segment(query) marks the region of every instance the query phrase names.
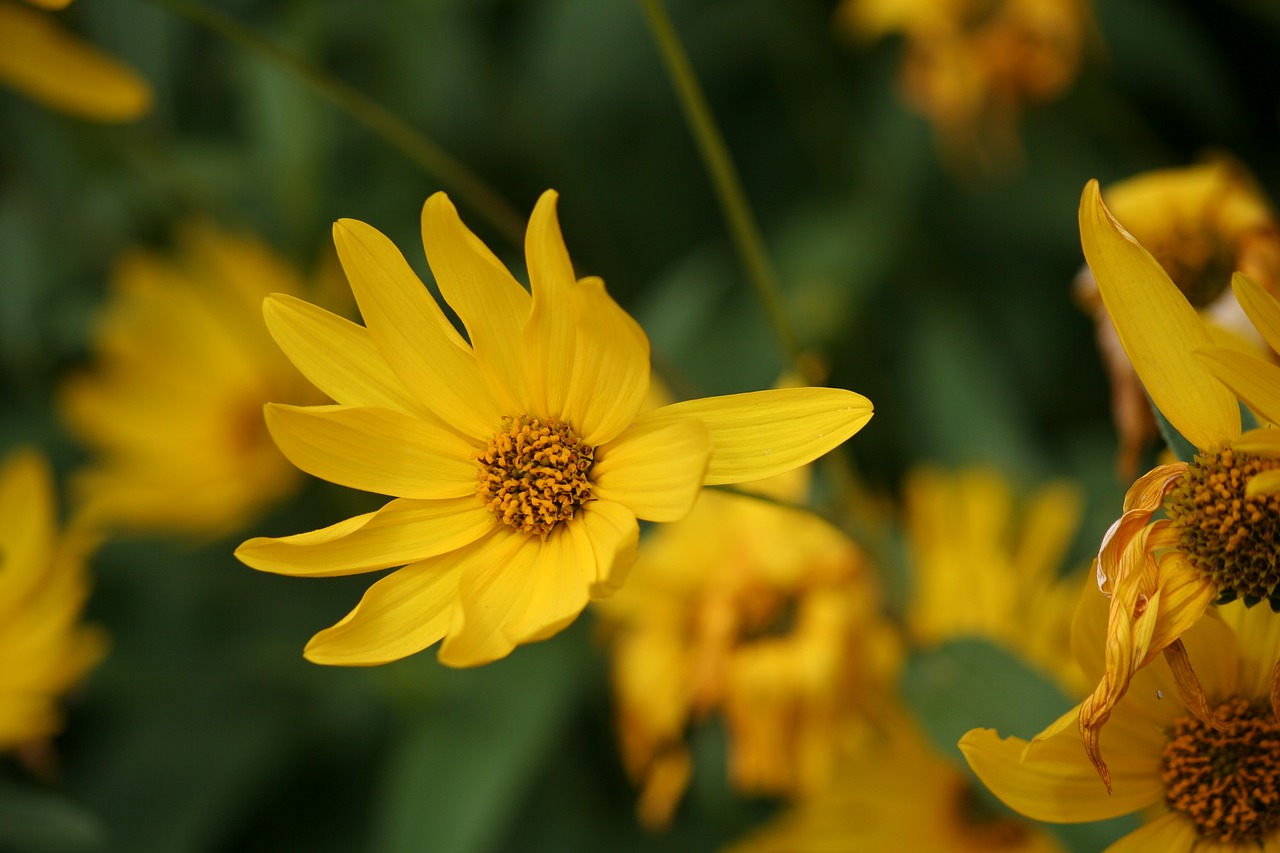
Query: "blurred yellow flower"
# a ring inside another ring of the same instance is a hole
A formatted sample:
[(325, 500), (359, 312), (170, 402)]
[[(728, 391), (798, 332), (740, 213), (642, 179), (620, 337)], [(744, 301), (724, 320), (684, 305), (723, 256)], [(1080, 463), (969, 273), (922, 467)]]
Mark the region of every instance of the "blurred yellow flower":
[[(899, 662), (897, 637), (878, 614), (880, 596), (862, 554), (844, 534), (813, 515), (747, 497), (704, 492), (688, 517), (647, 537), (626, 588), (597, 607), (610, 644), (621, 750), (628, 774), (641, 787), (637, 816), (649, 829), (667, 826), (689, 781), (691, 761), (685, 737), (688, 726), (719, 711), (728, 729), (730, 781), (747, 793), (794, 796), (821, 790), (830, 779), (838, 731), (847, 715), (877, 704)], [(772, 496), (802, 501), (805, 491), (796, 477), (768, 483)]]
[[(1102, 201), (1096, 180), (1087, 185), (1079, 208), (1082, 246), (1119, 340), (1155, 406), (1198, 452), (1193, 461), (1161, 465), (1139, 478), (1126, 495), (1123, 514), (1106, 533), (1097, 560), (1098, 584), (1111, 601), (1106, 633), (1105, 667), (1094, 693), (1081, 704), (1079, 723), (1087, 753), (1108, 785), (1111, 779), (1101, 756), (1099, 734), (1138, 671), (1163, 652), (1195, 713), (1210, 716), (1195, 679), (1202, 667), (1193, 666), (1179, 637), (1200, 619), (1214, 599), (1242, 598), (1248, 605), (1267, 600), (1279, 607), (1276, 543), (1280, 521), (1280, 494), (1251, 493), (1247, 486), (1259, 473), (1280, 467), (1280, 461), (1256, 453), (1257, 432), (1242, 435), (1238, 400), (1212, 373), (1200, 350), (1212, 350), (1213, 340), (1202, 319), (1154, 258), (1118, 223)], [(1162, 507), (1167, 517), (1152, 521)]]
[(319, 407), (267, 406), (267, 423), (278, 446), (299, 468), (334, 483), (396, 497), (382, 509), (307, 534), (247, 541), (235, 553), (256, 569), (300, 576), (333, 576), (404, 566), (373, 584), (353, 612), (309, 641), (304, 654), (317, 664), (372, 665), (403, 658), (443, 639), (438, 658), (449, 666), (473, 666), (504, 657), (517, 645), (550, 637), (573, 621), (591, 597), (605, 597), (621, 584), (638, 542), (638, 520), (673, 521), (688, 513), (702, 485), (762, 479), (804, 464), (838, 445), (860, 429), (873, 414), (869, 400), (848, 390), (809, 388), (768, 391), (690, 401), (639, 413), (649, 388), (649, 342), (640, 327), (608, 295), (600, 278), (576, 279), (555, 216), (556, 193), (546, 192), (531, 215), (525, 249), (533, 295), (522, 288), (489, 250), (463, 225), (448, 198), (437, 193), (423, 206), (422, 231), (427, 258), (442, 293), (467, 330), (464, 340), (390, 240), (365, 223), (342, 219), (333, 228), (337, 250), (368, 328), (351, 324), (295, 298), (274, 295), (265, 302), (266, 321), (277, 341), (298, 368), (340, 405)]
[(1075, 79), (1092, 22), (1087, 0), (844, 0), (836, 15), (840, 24), (857, 36), (870, 40), (898, 33), (904, 38), (906, 54), (900, 79), (907, 101), (933, 124), (944, 153), (960, 164), (973, 164), (986, 169), (998, 168), (1020, 150), (1016, 121), (1024, 104), (1048, 102), (1061, 95)]
[[(1216, 342), (1265, 352), (1262, 341), (1250, 326), (1229, 286), (1233, 271), (1243, 271), (1271, 293), (1280, 291), (1280, 226), (1264, 194), (1244, 168), (1229, 160), (1214, 160), (1196, 166), (1150, 171), (1107, 187), (1103, 194), (1113, 215), (1148, 250), (1207, 323)], [(1087, 267), (1076, 280), (1076, 297), (1095, 318), (1099, 347), (1112, 382), (1112, 414), (1120, 434), (1119, 468), (1127, 477), (1135, 474), (1140, 454), (1156, 435), (1156, 424), (1142, 386), (1117, 337), (1115, 329), (1100, 298), (1096, 282)]]
[(1077, 488), (1065, 481), (1042, 487), (1020, 508), (1008, 480), (994, 470), (975, 468), (949, 474), (931, 467), (917, 467), (907, 477), (905, 487), (906, 523), (912, 571), (912, 591), (907, 616), (909, 633), (917, 643), (927, 646), (958, 638), (982, 638), (994, 642), (1055, 678), (1069, 693), (1079, 693), (1087, 686), (1067, 648), (1079, 587), (1077, 576), (1060, 577), (1066, 553), (1079, 523), (1083, 500)]
[(72, 493), (88, 521), (132, 531), (167, 532), (199, 536), (223, 535), (241, 529), (269, 505), (294, 490), (301, 478), (273, 444), (263, 424), (262, 406), (270, 399), (314, 400), (318, 396), (280, 353), (261, 322), (261, 300), (272, 291), (302, 294), (305, 285), (287, 264), (259, 241), (196, 225), (184, 231), (171, 258), (149, 250), (132, 250), (118, 261), (111, 283), (111, 294), (94, 334), (95, 363), (88, 372), (69, 377), (61, 390), (61, 411), (72, 432), (97, 453), (96, 460), (72, 481)]
[(17, 450), (0, 461), (0, 752), (51, 737), (63, 727), (57, 701), (104, 655), (105, 637), (98, 629), (81, 625), (80, 616), (90, 588), (84, 564), (92, 543), (89, 536), (79, 528), (59, 534), (52, 475), (44, 458), (33, 450)]
[(932, 750), (904, 718), (891, 725), (887, 737), (864, 737), (841, 759), (833, 782), (814, 796), (783, 811), (779, 817), (727, 849), (727, 853), (841, 853), (848, 851), (946, 851), (950, 853), (1054, 853), (1062, 848), (1043, 831), (982, 801), (984, 795), (968, 775)]
[[(996, 795), (1012, 808), (1035, 819), (1061, 823), (1090, 822), (1135, 812), (1147, 814), (1146, 824), (1108, 848), (1112, 851), (1255, 851), (1280, 849), (1280, 725), (1271, 709), (1272, 672), (1280, 658), (1280, 621), (1263, 608), (1248, 609), (1238, 602), (1217, 609), (1222, 618), (1203, 618), (1184, 635), (1214, 719), (1209, 723), (1180, 696), (1180, 682), (1164, 661), (1157, 660), (1134, 675), (1128, 701), (1115, 708), (1110, 721), (1113, 786), (1110, 792), (1098, 784), (1094, 767), (1079, 748), (1075, 724), (1082, 708), (1073, 709), (1031, 741), (1000, 737), (990, 729), (971, 730), (959, 743), (971, 767)], [(1077, 641), (1081, 665), (1092, 674), (1101, 674), (1107, 612), (1097, 595), (1083, 600)]]
[[(147, 83), (132, 70), (117, 60), (100, 52), (56, 23), (50, 15), (29, 9), (8, 0), (0, 0), (0, 83), (11, 87), (45, 106), (77, 117), (100, 121), (128, 121), (140, 117), (150, 109), (153, 95)], [(71, 0), (28, 0), (29, 4), (50, 9), (61, 9)]]

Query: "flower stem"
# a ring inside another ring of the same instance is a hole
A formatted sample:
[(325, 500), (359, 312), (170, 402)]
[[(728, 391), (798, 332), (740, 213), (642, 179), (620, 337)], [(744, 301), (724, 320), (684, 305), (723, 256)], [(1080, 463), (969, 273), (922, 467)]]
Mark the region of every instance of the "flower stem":
[(798, 338), (788, 316), (776, 273), (768, 257), (759, 226), (748, 202), (739, 176), (723, 137), (714, 121), (697, 77), (661, 0), (641, 0), (648, 24), (673, 84), (707, 170), (739, 258), (769, 319), (774, 334), (787, 360), (793, 364), (810, 384), (820, 384), (820, 377), (813, 376), (808, 360), (802, 358)]
[(508, 201), (456, 158), (387, 109), (352, 87), (298, 56), (266, 40), (247, 27), (215, 10), (190, 0), (149, 0), (178, 15), (211, 31), (264, 60), (288, 71), (349, 117), (398, 150), (411, 161), (486, 219), (491, 226), (518, 246), (523, 244), (524, 220)]

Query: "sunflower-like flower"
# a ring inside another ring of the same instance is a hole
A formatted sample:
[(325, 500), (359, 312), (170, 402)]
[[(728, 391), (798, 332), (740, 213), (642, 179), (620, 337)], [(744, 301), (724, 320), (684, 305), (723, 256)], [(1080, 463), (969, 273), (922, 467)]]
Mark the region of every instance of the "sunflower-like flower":
[[(48, 107), (77, 117), (106, 122), (130, 121), (144, 115), (152, 104), (151, 90), (144, 80), (118, 60), (104, 54), (64, 29), (47, 13), (34, 11), (10, 0), (0, 0), (0, 81)], [(52, 10), (65, 8), (72, 0), (28, 0), (30, 5)]]
[(957, 853), (1054, 853), (1062, 848), (1041, 829), (983, 800), (984, 794), (970, 775), (927, 745), (914, 726), (906, 717), (894, 720), (885, 737), (857, 736), (838, 760), (838, 768), (831, 783), (813, 796), (786, 809), (774, 820), (727, 849), (726, 853), (841, 853), (852, 850), (953, 851)]
[(1017, 121), (1024, 104), (1051, 102), (1067, 89), (1076, 76), (1092, 20), (1086, 0), (845, 0), (838, 12), (839, 21), (857, 36), (873, 40), (895, 32), (904, 37), (906, 52), (901, 77), (906, 100), (932, 123), (945, 153), (957, 161), (992, 168), (1019, 151)]
[(52, 475), (44, 458), (33, 450), (12, 451), (0, 465), (0, 751), (6, 751), (53, 736), (63, 725), (58, 700), (83, 677), (105, 652), (105, 637), (98, 629), (82, 625), (79, 618), (88, 594), (88, 581), (84, 566), (93, 538), (80, 527), (59, 533)]
[[(988, 787), (1011, 808), (1035, 819), (1058, 823), (1092, 822), (1139, 811), (1147, 815), (1145, 824), (1107, 849), (1112, 853), (1123, 851), (1270, 851), (1280, 849), (1280, 725), (1271, 709), (1272, 672), (1280, 657), (1280, 622), (1269, 611), (1235, 602), (1216, 609), (1219, 618), (1204, 618), (1186, 632), (1183, 640), (1198, 673), (1213, 720), (1181, 699), (1181, 678), (1160, 658), (1134, 675), (1128, 700), (1115, 708), (1110, 725), (1116, 736), (1112, 745), (1113, 789), (1109, 792), (1097, 784), (1095, 768), (1078, 746), (1074, 723), (1082, 708), (1073, 709), (1031, 741), (1000, 737), (991, 729), (975, 729), (964, 736), (959, 743), (971, 767)], [(1102, 645), (1108, 613), (1097, 595), (1082, 600), (1075, 645), (1082, 668), (1097, 675), (1107, 652)]]
[[(880, 597), (864, 555), (842, 532), (812, 514), (744, 496), (702, 493), (689, 516), (647, 537), (625, 588), (596, 608), (611, 648), (613, 685), (622, 755), (628, 774), (641, 790), (637, 811), (641, 823), (651, 829), (666, 827), (689, 781), (692, 764), (686, 737), (690, 725), (720, 714), (726, 723), (730, 782), (741, 792), (794, 798), (820, 790), (831, 780), (833, 757), (843, 719), (877, 705), (896, 671), (899, 643), (877, 611)], [(804, 501), (806, 479), (788, 475), (755, 486), (777, 500)]]
[[(1152, 400), (1173, 427), (1200, 452), (1192, 460), (1161, 465), (1139, 478), (1126, 495), (1122, 514), (1105, 535), (1097, 559), (1097, 580), (1110, 599), (1104, 670), (1096, 688), (1080, 707), (1079, 724), (1087, 753), (1108, 785), (1111, 777), (1101, 756), (1099, 732), (1127, 690), (1134, 674), (1164, 652), (1191, 709), (1213, 720), (1196, 680), (1199, 667), (1193, 668), (1179, 637), (1201, 618), (1211, 603), (1239, 598), (1249, 605), (1264, 601), (1280, 605), (1276, 543), (1280, 527), (1280, 495), (1249, 490), (1250, 481), (1262, 472), (1280, 467), (1280, 460), (1259, 455), (1256, 448), (1272, 431), (1242, 433), (1239, 405), (1232, 393), (1211, 373), (1198, 350), (1212, 350), (1213, 340), (1198, 314), (1154, 258), (1110, 215), (1093, 180), (1083, 194), (1080, 210), (1082, 245), (1119, 339)], [(1152, 520), (1163, 507), (1166, 516)]]
[(275, 447), (262, 424), (262, 405), (275, 398), (309, 402), (320, 398), (281, 354), (261, 323), (261, 302), (272, 291), (303, 294), (307, 288), (290, 266), (257, 240), (195, 225), (183, 232), (171, 257), (147, 250), (130, 251), (116, 264), (109, 298), (93, 337), (95, 361), (88, 371), (68, 378), (61, 390), (61, 411), (71, 431), (98, 454), (94, 463), (72, 480), (72, 494), (86, 520), (111, 528), (199, 536), (224, 535), (244, 528), (258, 513), (293, 490), (301, 478)]
[(973, 468), (953, 473), (923, 466), (912, 470), (906, 478), (904, 496), (913, 588), (906, 623), (913, 640), (926, 647), (957, 638), (984, 638), (1018, 655), (1075, 693), (1085, 688), (1071, 655), (1065, 654), (1079, 586), (1071, 577), (1059, 574), (1080, 519), (1082, 500), (1077, 487), (1065, 481), (1048, 484), (1035, 491), (1021, 505), (1007, 479), (993, 469)]
[(468, 337), (461, 336), (393, 244), (378, 231), (359, 221), (341, 220), (334, 227), (334, 242), (367, 327), (350, 323), (297, 299), (275, 295), (264, 303), (268, 327), (294, 365), (339, 404), (307, 408), (271, 404), (266, 421), (278, 446), (299, 468), (335, 483), (396, 498), (380, 510), (305, 534), (248, 540), (235, 553), (256, 569), (300, 576), (341, 575), (404, 566), (373, 584), (353, 612), (309, 641), (304, 655), (318, 664), (373, 665), (407, 657), (443, 639), (438, 658), (449, 666), (473, 666), (504, 657), (517, 645), (549, 637), (573, 621), (591, 597), (605, 597), (622, 583), (638, 542), (638, 520), (673, 521), (688, 513), (702, 486), (766, 478), (809, 462), (857, 432), (873, 414), (869, 400), (848, 390), (813, 388), (766, 391), (682, 402), (640, 413), (649, 387), (649, 342), (639, 326), (608, 295), (600, 278), (575, 278), (555, 213), (556, 194), (548, 192), (537, 202), (525, 243), (531, 295), (463, 224), (443, 193), (428, 198), (422, 217), (423, 245), (442, 295), (461, 320)]
[[(1250, 174), (1235, 161), (1219, 159), (1192, 166), (1147, 172), (1106, 187), (1103, 194), (1112, 213), (1151, 254), (1205, 320), (1215, 340), (1242, 348), (1263, 350), (1263, 344), (1246, 319), (1229, 285), (1233, 272), (1239, 269), (1272, 293), (1280, 291), (1280, 225), (1266, 197)], [(1095, 317), (1099, 349), (1111, 379), (1113, 417), (1120, 435), (1119, 468), (1128, 478), (1135, 475), (1140, 454), (1158, 432), (1145, 392), (1117, 337), (1115, 329), (1100, 298), (1094, 278), (1087, 266), (1076, 280), (1075, 293), (1082, 306)]]

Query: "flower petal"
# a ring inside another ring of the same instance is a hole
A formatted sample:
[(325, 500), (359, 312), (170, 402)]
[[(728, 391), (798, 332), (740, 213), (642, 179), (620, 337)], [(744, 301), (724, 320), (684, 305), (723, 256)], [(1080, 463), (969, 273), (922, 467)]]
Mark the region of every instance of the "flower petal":
[(1097, 181), (1092, 179), (1084, 190), (1079, 209), (1079, 225), (1084, 253), (1123, 346), (1156, 406), (1182, 435), (1201, 449), (1224, 443), (1240, 434), (1239, 410), (1234, 398), (1191, 353), (1213, 343), (1202, 321), (1156, 260), (1114, 219), (1101, 197)]
[(1195, 351), (1196, 356), (1206, 368), (1245, 404), (1271, 423), (1280, 425), (1280, 366), (1230, 347), (1211, 347)]
[(391, 241), (375, 229), (360, 221), (343, 219), (334, 224), (333, 233), (339, 257), (375, 345), (409, 391), (433, 410), (442, 420), (473, 436), (487, 438), (500, 426), (502, 413), (485, 386), (472, 352)]
[(455, 207), (444, 193), (436, 192), (425, 203), (421, 218), (422, 237), (428, 262), (444, 298), (457, 313), (466, 328), (480, 369), (490, 381), (490, 388), (505, 410), (516, 412), (523, 389), (525, 369), (521, 340), (522, 330), (531, 310), (531, 297), (496, 257), (461, 221)]
[(444, 636), (456, 606), (458, 583), (466, 568), (502, 546), (509, 537), (499, 536), (489, 538), (476, 547), (462, 549), (443, 556), (406, 566), (390, 574), (371, 586), (354, 609), (337, 624), (316, 634), (305, 647), (304, 656), (318, 665), (367, 666), (391, 662), (419, 652)]
[[(1201, 845), (1195, 825), (1186, 816), (1176, 812), (1168, 812), (1143, 825), (1106, 848), (1105, 853), (1148, 853), (1155, 850), (1164, 853), (1190, 853), (1193, 849), (1199, 853), (1208, 853), (1209, 847)], [(1227, 849), (1238, 850), (1238, 846), (1232, 843)]]
[(706, 485), (737, 483), (767, 478), (806, 464), (842, 443), (863, 427), (873, 415), (872, 403), (861, 395), (844, 389), (803, 387), (770, 390), (684, 401), (647, 412), (636, 418), (636, 425), (686, 419), (698, 419), (709, 428), (714, 449), (704, 481)]
[(496, 522), (491, 512), (474, 495), (455, 499), (426, 501), (397, 499), (376, 512), (355, 517), (323, 529), (279, 538), (260, 537), (248, 540), (236, 549), (235, 555), (247, 565), (258, 570), (290, 575), (315, 577), (354, 574), (421, 561), (471, 544), (493, 529)]
[(456, 434), (430, 423), (393, 410), (367, 407), (322, 406), (308, 407), (268, 404), (265, 409), (267, 426), (279, 449), (294, 465), (311, 474), (339, 485), (392, 496), (425, 499), (456, 498), (476, 492), (475, 450)]
[(1280, 469), (1273, 469), (1254, 476), (1246, 485), (1246, 496), (1250, 497), (1265, 494), (1270, 494), (1280, 491)]
[(588, 533), (582, 525), (570, 522), (557, 530), (544, 542), (532, 571), (532, 585), (526, 610), (520, 617), (511, 621), (503, 630), (517, 645), (549, 638), (569, 625), (584, 609), (588, 600), (588, 590), (596, 575), (596, 559)]
[(623, 504), (606, 500), (594, 500), (584, 505), (580, 518), (591, 540), (596, 562), (596, 576), (589, 592), (591, 598), (598, 599), (608, 597), (623, 585), (625, 578), (636, 559), (638, 551), (639, 527), (635, 514)]
[(55, 546), (56, 530), (53, 476), (48, 464), (38, 452), (27, 448), (8, 453), (0, 468), (0, 621), (11, 619), (11, 609), (28, 606), (30, 593), (47, 580)]
[(594, 483), (593, 493), (602, 499), (621, 503), (644, 520), (667, 522), (681, 519), (691, 510), (702, 484), (708, 458), (712, 450), (708, 430), (701, 422), (694, 420), (678, 420), (633, 426), (608, 444), (598, 448), (591, 478)]
[(1252, 279), (1237, 271), (1232, 278), (1232, 288), (1238, 302), (1256, 329), (1273, 351), (1280, 353), (1280, 302), (1271, 294)]
[(49, 107), (79, 117), (102, 121), (129, 121), (140, 117), (150, 109), (152, 97), (148, 84), (123, 63), (99, 51), (56, 23), (53, 17), (24, 8), (14, 3), (0, 4), (0, 80)]
[(572, 379), (575, 341), (574, 315), (571, 290), (576, 281), (556, 215), (557, 194), (549, 189), (540, 197), (531, 216), (526, 235), (526, 257), (532, 292), (532, 310), (524, 332), (524, 342), (528, 367), (529, 392), (534, 403), (541, 406), (548, 417), (562, 418)]
[(508, 633), (509, 627), (524, 616), (531, 600), (543, 551), (553, 549), (538, 537), (512, 533), (497, 536), (493, 546), (470, 562), (458, 585), (458, 606), (454, 609), (445, 639), (438, 656), (441, 663), (453, 667), (470, 667), (482, 665), (504, 657), (512, 651), (517, 643)]
[(1064, 727), (1055, 735), (1037, 742), (1035, 752), (1023, 758), (1028, 743), (1020, 738), (1002, 738), (992, 729), (973, 729), (960, 739), (959, 746), (970, 767), (979, 778), (1001, 801), (1018, 812), (1038, 820), (1060, 823), (1088, 822), (1122, 815), (1144, 808), (1161, 800), (1164, 793), (1158, 752), (1148, 755), (1121, 754), (1112, 758), (1114, 793), (1109, 793), (1099, 781), (1096, 772), (1081, 748), (1074, 727)]
[(284, 294), (273, 294), (264, 300), (263, 311), (265, 322), (273, 338), (288, 358), (308, 380), (337, 403), (350, 406), (377, 406), (417, 415), (429, 413), (429, 409), (408, 390), (383, 358), (367, 329), (298, 298)]
[(576, 345), (570, 389), (565, 414), (585, 442), (598, 446), (615, 437), (632, 421), (643, 405), (649, 390), (650, 357), (649, 342), (641, 327), (606, 292), (603, 281), (597, 278), (585, 278), (571, 288), (577, 330)]

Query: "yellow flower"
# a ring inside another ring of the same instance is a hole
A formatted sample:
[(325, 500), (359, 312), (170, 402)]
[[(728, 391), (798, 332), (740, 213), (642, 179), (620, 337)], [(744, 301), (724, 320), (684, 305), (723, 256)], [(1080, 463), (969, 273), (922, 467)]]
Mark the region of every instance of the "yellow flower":
[[(1127, 690), (1134, 673), (1164, 652), (1190, 696), (1196, 695), (1195, 673), (1178, 638), (1202, 616), (1215, 597), (1239, 597), (1250, 603), (1275, 598), (1275, 531), (1280, 522), (1280, 496), (1246, 494), (1247, 483), (1258, 473), (1280, 463), (1255, 454), (1242, 439), (1239, 406), (1233, 394), (1212, 375), (1196, 351), (1209, 348), (1213, 341), (1201, 318), (1149, 252), (1121, 227), (1102, 201), (1096, 180), (1089, 182), (1081, 199), (1080, 226), (1084, 251), (1120, 341), (1150, 397), (1174, 428), (1200, 451), (1194, 461), (1161, 465), (1139, 478), (1126, 495), (1123, 514), (1105, 535), (1096, 564), (1099, 586), (1111, 599), (1106, 635), (1106, 665), (1096, 690), (1082, 703), (1079, 722), (1086, 749), (1105, 781), (1110, 779), (1098, 746), (1101, 728)], [(1151, 521), (1163, 505), (1168, 517)], [(1193, 709), (1208, 714), (1207, 709), (1193, 701)]]
[[(877, 614), (879, 596), (865, 558), (846, 536), (814, 515), (747, 497), (703, 492), (689, 516), (648, 536), (625, 588), (597, 607), (613, 658), (612, 677), (622, 755), (629, 777), (642, 788), (637, 810), (641, 823), (653, 830), (668, 825), (690, 778), (691, 760), (685, 738), (690, 723), (722, 714), (729, 737), (729, 778), (736, 789), (750, 793), (795, 797), (822, 789), (830, 779), (838, 731), (846, 715), (875, 705), (897, 668), (897, 639)], [(793, 501), (805, 498), (804, 480), (778, 478), (766, 485), (772, 497)]]
[[(1113, 214), (1150, 253), (1206, 321), (1215, 340), (1251, 351), (1264, 349), (1228, 286), (1233, 271), (1242, 270), (1274, 293), (1280, 286), (1280, 230), (1270, 205), (1250, 175), (1234, 161), (1215, 160), (1200, 165), (1148, 172), (1107, 187), (1104, 196)], [(1156, 424), (1140, 383), (1117, 338), (1092, 276), (1086, 269), (1076, 281), (1076, 296), (1095, 317), (1099, 347), (1111, 378), (1113, 416), (1121, 436), (1120, 470), (1133, 477), (1141, 451), (1156, 436)]]
[[(8, 85), (47, 107), (82, 118), (101, 121), (126, 121), (138, 118), (150, 109), (152, 97), (149, 86), (135, 72), (115, 59), (100, 52), (60, 26), (47, 14), (28, 9), (16, 3), (0, 0), (0, 83)], [(65, 7), (71, 0), (27, 0), (33, 5), (53, 10)]]
[(837, 12), (841, 23), (857, 36), (872, 39), (895, 33), (903, 35), (907, 46), (901, 80), (908, 102), (931, 121), (946, 152), (962, 163), (971, 161), (990, 169), (1019, 150), (1016, 123), (1023, 104), (1048, 102), (1065, 92), (1077, 73), (1091, 17), (1085, 0), (846, 0)]
[(372, 585), (352, 613), (311, 639), (304, 654), (318, 664), (371, 665), (403, 658), (443, 639), (438, 658), (450, 666), (478, 665), (503, 657), (519, 644), (547, 638), (573, 621), (591, 597), (604, 597), (621, 584), (638, 540), (637, 518), (672, 522), (688, 513), (702, 485), (761, 479), (806, 463), (852, 436), (873, 414), (868, 400), (848, 390), (809, 388), (761, 392), (683, 402), (639, 414), (649, 386), (649, 344), (641, 328), (608, 296), (599, 278), (576, 279), (555, 217), (555, 193), (547, 192), (534, 209), (525, 241), (532, 296), (464, 225), (443, 193), (427, 200), (421, 222), (427, 257), (443, 296), (462, 321), (468, 338), (458, 333), (390, 240), (364, 223), (343, 219), (334, 226), (335, 243), (367, 327), (351, 324), (297, 299), (273, 295), (264, 305), (269, 328), (293, 363), (339, 405), (306, 408), (268, 405), (267, 424), (279, 448), (301, 469), (334, 483), (396, 497), (380, 510), (310, 533), (244, 542), (236, 554), (255, 569), (303, 576), (339, 575), (405, 566)]
[(58, 534), (52, 474), (42, 456), (30, 449), (11, 452), (0, 464), (0, 752), (54, 735), (63, 726), (57, 700), (83, 677), (105, 652), (105, 638), (98, 630), (80, 625), (80, 615), (89, 591), (84, 564), (91, 543), (81, 529)]
[(727, 853), (842, 853), (846, 851), (949, 851), (955, 853), (1052, 853), (1062, 848), (1046, 833), (1012, 816), (1004, 815), (982, 801), (982, 795), (968, 775), (928, 747), (904, 719), (893, 726), (885, 739), (864, 738), (842, 759), (834, 781), (815, 796), (784, 811), (780, 817), (728, 849)]
[(98, 453), (98, 461), (72, 481), (73, 493), (89, 521), (130, 530), (212, 536), (240, 530), (267, 506), (292, 491), (300, 481), (296, 471), (276, 449), (262, 423), (262, 406), (270, 399), (313, 400), (316, 394), (277, 349), (261, 323), (261, 300), (272, 291), (303, 293), (303, 285), (287, 264), (254, 238), (230, 236), (207, 227), (193, 227), (182, 233), (178, 249), (170, 259), (143, 249), (125, 254), (114, 271), (111, 296), (94, 336), (96, 363), (89, 373), (69, 378), (60, 399), (64, 419), (75, 434)]
[(974, 468), (951, 475), (930, 467), (919, 467), (908, 475), (905, 486), (906, 521), (912, 572), (912, 592), (907, 618), (909, 631), (917, 643), (927, 646), (962, 637), (986, 638), (1049, 674), (1074, 694), (1086, 687), (1072, 657), (1065, 653), (1077, 598), (1078, 582), (1058, 575), (1079, 521), (1082, 501), (1078, 489), (1063, 481), (1038, 490), (1020, 512), (1010, 484), (995, 470)]
[[(1248, 609), (1238, 602), (1216, 609), (1221, 618), (1203, 618), (1183, 636), (1200, 675), (1204, 698), (1214, 715), (1211, 724), (1179, 694), (1182, 682), (1162, 659), (1134, 674), (1129, 700), (1115, 708), (1111, 721), (1113, 791), (1098, 786), (1094, 766), (1079, 749), (1074, 726), (1080, 709), (1073, 709), (1030, 742), (1015, 738), (1002, 739), (990, 729), (972, 730), (959, 741), (972, 769), (997, 796), (1012, 808), (1035, 819), (1061, 823), (1097, 821), (1142, 810), (1148, 822), (1107, 849), (1111, 851), (1272, 851), (1280, 849), (1280, 725), (1270, 707), (1272, 672), (1280, 656), (1280, 621), (1262, 608)], [(1105, 653), (1102, 642), (1107, 612), (1096, 595), (1082, 601), (1077, 647), (1082, 667), (1097, 674)]]

